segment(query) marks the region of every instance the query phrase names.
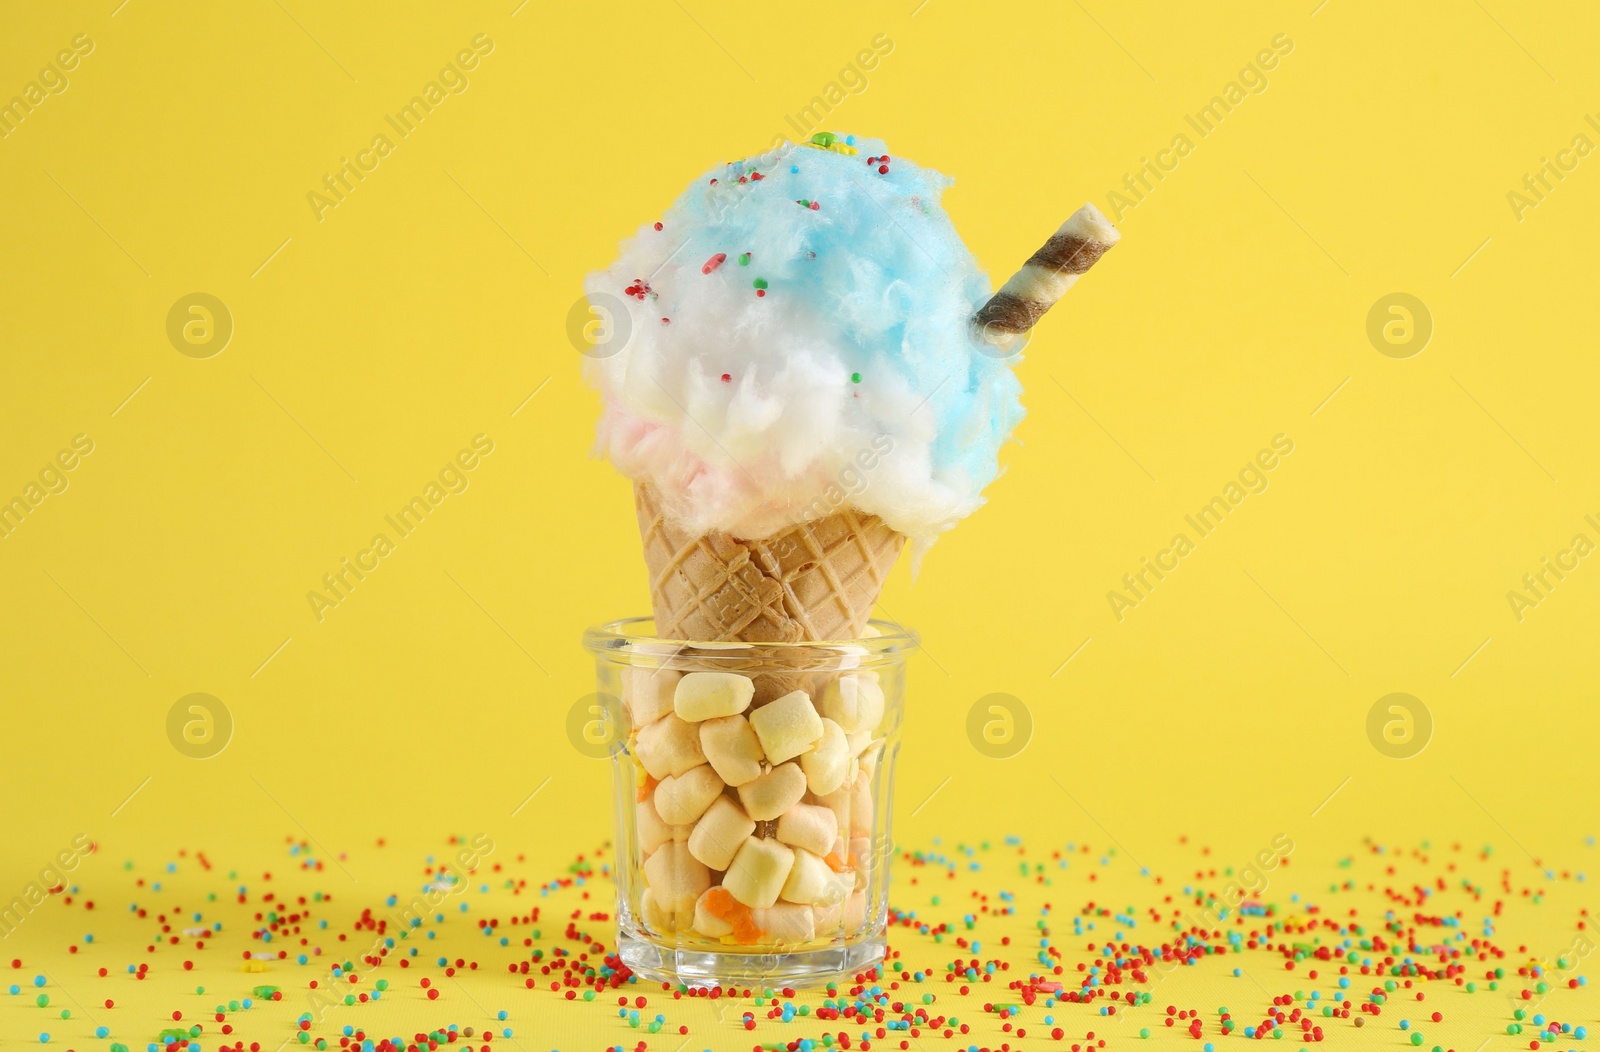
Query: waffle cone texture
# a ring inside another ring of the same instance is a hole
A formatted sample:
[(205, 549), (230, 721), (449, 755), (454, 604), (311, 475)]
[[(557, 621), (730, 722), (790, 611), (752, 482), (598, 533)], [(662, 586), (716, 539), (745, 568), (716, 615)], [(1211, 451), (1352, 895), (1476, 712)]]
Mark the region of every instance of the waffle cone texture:
[(648, 484), (635, 483), (636, 506), (657, 634), (662, 638), (696, 641), (799, 642), (860, 638), (905, 539), (879, 518), (846, 508), (822, 518), (794, 525), (763, 540), (743, 540), (724, 533), (694, 534), (677, 527), (667, 517), (658, 496)]

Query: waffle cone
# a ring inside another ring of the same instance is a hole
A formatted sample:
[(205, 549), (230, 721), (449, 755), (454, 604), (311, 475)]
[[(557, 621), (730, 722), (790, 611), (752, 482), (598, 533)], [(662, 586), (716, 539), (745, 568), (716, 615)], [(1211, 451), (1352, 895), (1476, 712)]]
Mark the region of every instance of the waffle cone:
[(657, 633), (662, 638), (698, 641), (799, 642), (858, 638), (865, 630), (870, 614), (905, 539), (876, 516), (845, 509), (820, 519), (798, 524), (760, 541), (742, 540), (724, 533), (693, 534), (668, 521), (657, 493), (648, 484), (635, 485), (636, 505)]

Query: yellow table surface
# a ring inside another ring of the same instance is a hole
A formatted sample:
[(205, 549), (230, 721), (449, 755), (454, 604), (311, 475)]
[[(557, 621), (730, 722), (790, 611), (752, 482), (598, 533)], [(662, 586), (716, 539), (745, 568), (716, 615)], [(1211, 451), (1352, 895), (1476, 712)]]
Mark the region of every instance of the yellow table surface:
[[(69, 874), (70, 886), (22, 916), (4, 943), (10, 994), (0, 998), (0, 1032), (8, 1046), (41, 1040), (70, 1049), (144, 1048), (167, 1028), (200, 1026), (191, 1041), (206, 1052), (237, 1046), (275, 1050), (302, 1039), (337, 1047), (347, 1027), (376, 1043), (456, 1028), (460, 1045), (518, 1050), (798, 1048), (797, 1041), (882, 1048), (1154, 1047), (1239, 1046), (1250, 1028), (1305, 1049), (1319, 1040), (1343, 1048), (1431, 1048), (1537, 1047), (1542, 1025), (1568, 1028), (1544, 1045), (1586, 1049), (1577, 1028), (1596, 1025), (1600, 1001), (1585, 983), (1594, 932), (1587, 887), (1574, 872), (1550, 872), (1484, 845), (1353, 845), (1342, 857), (1315, 857), (1286, 836), (1263, 845), (1259, 856), (1231, 867), (1198, 842), (1180, 846), (1188, 865), (1155, 874), (1106, 843), (1025, 843), (1015, 837), (897, 849), (888, 967), (833, 990), (732, 989), (712, 1000), (635, 979), (615, 984), (613, 891), (604, 847), (565, 857), (483, 837), (443, 837), (428, 854), (380, 844), (328, 858), (311, 841), (265, 837), (245, 848), (126, 858), (115, 843), (100, 845)], [(854, 1006), (864, 1016), (827, 1019), (822, 1012)], [(1095, 997), (1057, 1001), (1087, 984)]]

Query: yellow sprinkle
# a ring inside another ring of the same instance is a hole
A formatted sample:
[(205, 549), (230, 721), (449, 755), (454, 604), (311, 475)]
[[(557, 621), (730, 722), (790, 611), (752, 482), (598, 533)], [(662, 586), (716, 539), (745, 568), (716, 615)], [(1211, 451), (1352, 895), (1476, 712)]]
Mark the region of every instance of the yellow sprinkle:
[(835, 142), (827, 148), (833, 152), (848, 155), (856, 155), (859, 151), (854, 147), (842, 142)]

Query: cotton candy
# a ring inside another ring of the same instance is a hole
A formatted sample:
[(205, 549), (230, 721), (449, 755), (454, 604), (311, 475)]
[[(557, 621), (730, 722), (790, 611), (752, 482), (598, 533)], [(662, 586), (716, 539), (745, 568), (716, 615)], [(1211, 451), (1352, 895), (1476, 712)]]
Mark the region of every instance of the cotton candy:
[(592, 306), (611, 321), (611, 338), (591, 348), (587, 372), (604, 397), (597, 449), (629, 478), (653, 485), (670, 516), (689, 529), (754, 539), (847, 508), (880, 516), (921, 550), (984, 502), (982, 491), (998, 475), (998, 451), (1023, 415), (1012, 358), (998, 357), (980, 341), (969, 320), (992, 290), (939, 203), (948, 178), (888, 153), (882, 141), (845, 137), (854, 154), (788, 144), (758, 156), (716, 167), (700, 178), (660, 217), (623, 245), (618, 262), (583, 283)]

